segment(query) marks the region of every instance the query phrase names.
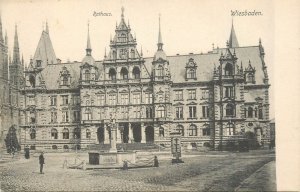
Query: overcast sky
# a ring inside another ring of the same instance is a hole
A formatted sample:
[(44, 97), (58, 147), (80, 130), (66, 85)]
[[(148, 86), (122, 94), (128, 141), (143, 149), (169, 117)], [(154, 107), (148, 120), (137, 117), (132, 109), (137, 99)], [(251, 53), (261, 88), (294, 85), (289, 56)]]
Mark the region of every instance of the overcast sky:
[[(239, 1), (184, 0), (186, 1), (167, 0), (163, 1), (159, 0), (140, 1), (136, 0), (118, 0), (114, 1), (94, 0), (87, 0), (83, 1), (75, 0), (66, 0), (52, 1), (48, 0), (36, 1), (10, 1), (2, 0), (2, 13), (3, 31), (7, 30), (9, 42), (9, 51), (12, 52), (14, 29), (14, 25), (18, 24), (18, 30), (20, 50), (24, 55), (25, 63), (28, 63), (31, 55), (33, 56), (44, 25), (47, 19), (49, 27), (50, 35), (57, 58), (60, 58), (64, 63), (68, 60), (73, 61), (81, 61), (85, 55), (85, 51), (87, 38), (87, 23), (90, 22), (90, 35), (93, 52), (92, 54), (96, 60), (102, 60), (104, 55), (104, 49), (109, 47), (110, 34), (114, 35), (116, 23), (120, 21), (121, 11), (121, 7), (124, 6), (126, 23), (129, 20), (132, 31), (136, 35), (138, 46), (138, 50), (143, 47), (144, 57), (153, 56), (156, 50), (156, 46), (158, 35), (158, 17), (161, 13), (161, 26), (163, 43), (165, 52), (169, 55), (207, 52), (211, 50), (213, 42), (215, 46), (225, 47), (227, 41), (230, 33), (232, 18), (234, 23), (236, 33), (240, 46), (247, 46), (258, 45), (259, 38), (261, 38), (266, 54), (265, 59), (270, 77), (270, 83), (273, 84), (274, 28), (274, 9), (273, 4), (268, 1)], [(251, 11), (261, 12), (262, 16), (239, 16), (231, 17), (231, 11)], [(273, 105), (273, 86), (271, 86), (271, 118), (274, 118)], [(93, 16), (95, 12), (109, 13), (113, 16)]]

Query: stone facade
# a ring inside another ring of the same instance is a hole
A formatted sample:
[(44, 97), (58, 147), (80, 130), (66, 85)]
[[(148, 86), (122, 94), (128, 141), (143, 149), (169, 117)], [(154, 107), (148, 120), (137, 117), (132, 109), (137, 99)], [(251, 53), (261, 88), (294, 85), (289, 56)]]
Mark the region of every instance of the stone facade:
[(164, 52), (160, 25), (157, 47), (154, 57), (143, 57), (143, 53), (136, 48), (137, 43), (135, 38), (131, 33), (130, 25), (125, 23), (124, 12), (122, 8), (121, 20), (116, 27), (114, 36), (110, 41), (110, 48), (101, 61), (97, 61), (93, 58), (90, 37), (88, 32), (86, 54), (82, 62), (62, 63), (56, 58), (51, 41), (48, 25), (43, 32), (34, 56), (25, 70), (25, 88), (20, 90), (19, 105), (22, 109), (19, 114), (21, 134), (20, 138), (22, 146), (28, 145), (33, 149), (60, 150), (86, 148), (88, 145), (102, 143), (106, 144), (110, 142), (110, 132), (109, 121), (114, 120), (117, 124), (117, 143), (153, 143), (170, 147), (170, 132), (181, 132), (184, 147), (217, 146), (229, 139), (236, 140), (242, 138), (244, 133), (248, 131), (254, 132), (260, 141), (268, 142), (270, 134), (269, 121), (269, 85), (267, 69), (264, 59), (265, 54), (260, 40), (257, 46), (240, 47), (233, 26), (231, 31), (229, 40), (225, 48), (215, 48), (208, 53), (168, 56)]

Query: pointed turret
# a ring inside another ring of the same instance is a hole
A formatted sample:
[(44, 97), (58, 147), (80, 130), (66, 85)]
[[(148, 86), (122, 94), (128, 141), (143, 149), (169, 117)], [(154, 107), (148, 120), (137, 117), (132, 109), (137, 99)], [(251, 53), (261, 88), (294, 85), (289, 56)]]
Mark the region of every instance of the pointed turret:
[(160, 14), (159, 17), (159, 26), (158, 41), (157, 46), (158, 48), (156, 54), (155, 52), (154, 60), (156, 61), (160, 59), (164, 60), (168, 60), (167, 59), (165, 52), (163, 50), (163, 45), (161, 33), (160, 18)]
[(42, 61), (38, 64), (42, 65), (38, 67), (44, 68), (49, 64), (53, 64), (57, 63), (57, 59), (53, 48), (49, 33), (48, 23), (46, 23), (46, 30), (43, 30), (37, 47), (33, 58), (33, 63), (35, 64), (38, 60)]
[(13, 56), (13, 64), (20, 64), (20, 58), (19, 47), (18, 36), (17, 29), (17, 25), (15, 25), (15, 32), (14, 41)]
[(86, 55), (89, 56), (91, 55), (92, 50), (90, 41), (89, 28), (89, 22), (88, 24), (88, 33), (87, 42)]
[(238, 41), (236, 36), (234, 28), (233, 21), (232, 22), (232, 26), (230, 35), (229, 40), (229, 48), (239, 47)]
[(46, 30), (45, 28), (46, 33), (50, 34), (49, 33), (49, 31), (48, 22), (46, 20)]
[(161, 33), (161, 29), (160, 18), (160, 14), (159, 17), (159, 31), (158, 38), (158, 42), (157, 47), (158, 45), (158, 50), (164, 50), (162, 49), (163, 45)]
[(92, 50), (90, 41), (89, 30), (89, 22), (88, 24), (88, 29), (87, 44), (86, 51), (86, 55), (82, 61), (82, 64), (86, 64), (87, 63), (91, 65), (92, 65), (96, 62), (95, 61), (91, 54)]

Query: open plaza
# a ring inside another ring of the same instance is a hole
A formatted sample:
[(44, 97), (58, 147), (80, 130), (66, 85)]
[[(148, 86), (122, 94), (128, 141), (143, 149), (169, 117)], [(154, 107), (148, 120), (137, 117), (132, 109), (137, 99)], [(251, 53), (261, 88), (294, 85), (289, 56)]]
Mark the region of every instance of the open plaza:
[(31, 154), (30, 159), (25, 159), (23, 154), (16, 154), (14, 158), (8, 159), (0, 163), (1, 177), (1, 190), (4, 191), (276, 191), (275, 164), (275, 154), (273, 150), (262, 149), (244, 153), (222, 152), (217, 152), (213, 151), (209, 152), (187, 151), (182, 153), (182, 159), (185, 163), (171, 164), (172, 155), (169, 151), (152, 152), (137, 152), (137, 164), (146, 160), (153, 159), (155, 155), (158, 157), (159, 167), (150, 166), (142, 168), (130, 168), (130, 164), (128, 170), (118, 169), (69, 169), (63, 166), (66, 160), (69, 164), (76, 164), (84, 160), (88, 162), (88, 152), (52, 153), (45, 153), (44, 175), (39, 173), (39, 153)]

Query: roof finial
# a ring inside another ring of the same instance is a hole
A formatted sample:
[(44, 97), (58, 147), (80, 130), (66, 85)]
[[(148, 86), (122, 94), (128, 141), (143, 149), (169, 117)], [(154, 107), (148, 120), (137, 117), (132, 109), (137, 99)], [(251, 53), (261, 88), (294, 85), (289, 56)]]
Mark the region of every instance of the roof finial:
[(261, 45), (261, 38), (259, 38), (259, 45)]
[(141, 45), (141, 56), (143, 56), (143, 50)]
[(88, 35), (87, 42), (86, 55), (89, 56), (91, 55), (91, 50), (92, 52), (90, 40), (89, 29), (89, 20), (88, 22)]
[(121, 9), (122, 13), (121, 16), (123, 20), (124, 16), (124, 7), (123, 5)]
[(104, 58), (108, 57), (106, 55), (106, 46), (105, 49), (105, 53)]
[(161, 14), (159, 14), (159, 28), (158, 41), (158, 45), (157, 43), (158, 47), (158, 50), (162, 50), (163, 42), (162, 43), (161, 29), (161, 25), (160, 20)]
[(49, 35), (49, 29), (47, 19), (46, 22), (46, 31)]

